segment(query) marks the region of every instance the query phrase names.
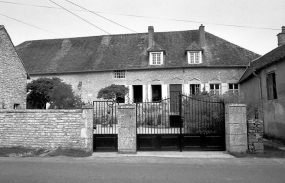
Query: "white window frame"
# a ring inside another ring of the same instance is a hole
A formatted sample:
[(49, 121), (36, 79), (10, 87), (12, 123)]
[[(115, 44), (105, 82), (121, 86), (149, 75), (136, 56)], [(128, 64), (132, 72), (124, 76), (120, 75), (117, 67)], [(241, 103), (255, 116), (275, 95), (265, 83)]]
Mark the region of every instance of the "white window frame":
[(202, 62), (202, 51), (187, 51), (188, 64), (201, 64)]
[[(209, 85), (209, 90), (210, 94), (215, 94), (216, 96), (218, 90), (218, 95), (222, 94), (221, 93), (221, 84), (219, 83), (212, 83), (210, 84)], [(211, 85), (214, 86), (214, 89), (211, 89)], [(219, 87), (217, 90), (216, 86), (220, 86)]]
[[(163, 63), (164, 58), (163, 57), (163, 53), (162, 51), (160, 52), (149, 52), (149, 64), (152, 65), (162, 65)], [(159, 57), (159, 61), (158, 59)]]
[(114, 70), (114, 78), (117, 79), (125, 79), (126, 75), (126, 71), (124, 70)]
[[(239, 85), (236, 83), (229, 83), (228, 86), (229, 88), (228, 89), (229, 93), (236, 94), (240, 93), (239, 92)], [(232, 85), (232, 89), (230, 89), (230, 85)], [(237, 88), (234, 87), (237, 86)]]

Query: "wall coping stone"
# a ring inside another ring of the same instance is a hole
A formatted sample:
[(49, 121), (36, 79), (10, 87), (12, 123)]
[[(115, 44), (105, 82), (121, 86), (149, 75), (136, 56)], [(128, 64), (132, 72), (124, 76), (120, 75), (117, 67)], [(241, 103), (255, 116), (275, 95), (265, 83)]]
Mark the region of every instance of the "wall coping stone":
[(47, 109), (49, 110), (43, 109), (0, 109), (0, 113), (82, 113), (82, 109)]
[(94, 108), (93, 105), (89, 104), (91, 105), (84, 105), (83, 104), (82, 109), (93, 109)]
[(119, 109), (135, 109), (135, 105), (133, 104), (121, 104), (123, 105), (119, 105), (118, 108)]
[(240, 104), (228, 103), (230, 104), (225, 104), (228, 105), (230, 107), (246, 107), (246, 104)]

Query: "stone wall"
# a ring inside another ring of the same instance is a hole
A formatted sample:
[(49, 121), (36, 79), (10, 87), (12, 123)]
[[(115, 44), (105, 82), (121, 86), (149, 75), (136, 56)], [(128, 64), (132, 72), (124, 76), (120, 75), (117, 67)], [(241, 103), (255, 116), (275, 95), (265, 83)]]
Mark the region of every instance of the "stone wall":
[(48, 149), (60, 147), (65, 148), (71, 148), (82, 149), (92, 153), (93, 139), (93, 108), (85, 108), (87, 109), (67, 110), (0, 110), (0, 147), (7, 147), (20, 146), (34, 148), (39, 148)]
[(247, 120), (248, 134), (248, 151), (251, 153), (262, 153), (264, 152), (263, 135), (263, 121), (258, 119)]
[(26, 89), (27, 75), (21, 60), (17, 54), (13, 44), (10, 39), (8, 34), (4, 28), (0, 29), (0, 109), (13, 109), (14, 107), (19, 108), (26, 108)]

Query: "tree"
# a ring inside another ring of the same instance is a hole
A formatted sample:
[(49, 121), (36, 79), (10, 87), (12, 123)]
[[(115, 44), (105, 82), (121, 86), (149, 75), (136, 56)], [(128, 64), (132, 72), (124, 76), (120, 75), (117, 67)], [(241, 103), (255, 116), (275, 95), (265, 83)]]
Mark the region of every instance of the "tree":
[(97, 97), (98, 99), (113, 100), (120, 98), (124, 98), (123, 97), (128, 94), (129, 90), (128, 88), (123, 85), (117, 85), (113, 84), (104, 88), (100, 89), (97, 95)]
[(26, 86), (29, 93), (27, 97), (27, 102), (31, 104), (34, 108), (44, 109), (46, 107), (46, 103), (50, 103), (52, 108), (67, 109), (74, 108), (82, 103), (80, 97), (74, 95), (71, 85), (64, 83), (61, 79), (55, 77), (51, 78), (39, 78), (36, 80), (34, 80)]

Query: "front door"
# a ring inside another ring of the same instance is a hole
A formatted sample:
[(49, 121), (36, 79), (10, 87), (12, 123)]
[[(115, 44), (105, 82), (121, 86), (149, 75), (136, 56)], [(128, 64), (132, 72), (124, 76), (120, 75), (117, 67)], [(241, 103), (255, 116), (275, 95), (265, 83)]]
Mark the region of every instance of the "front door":
[(181, 117), (180, 112), (179, 114), (180, 108), (180, 99), (182, 92), (182, 85), (180, 84), (170, 84), (170, 112), (171, 112), (169, 117), (170, 123), (170, 127), (180, 127)]

